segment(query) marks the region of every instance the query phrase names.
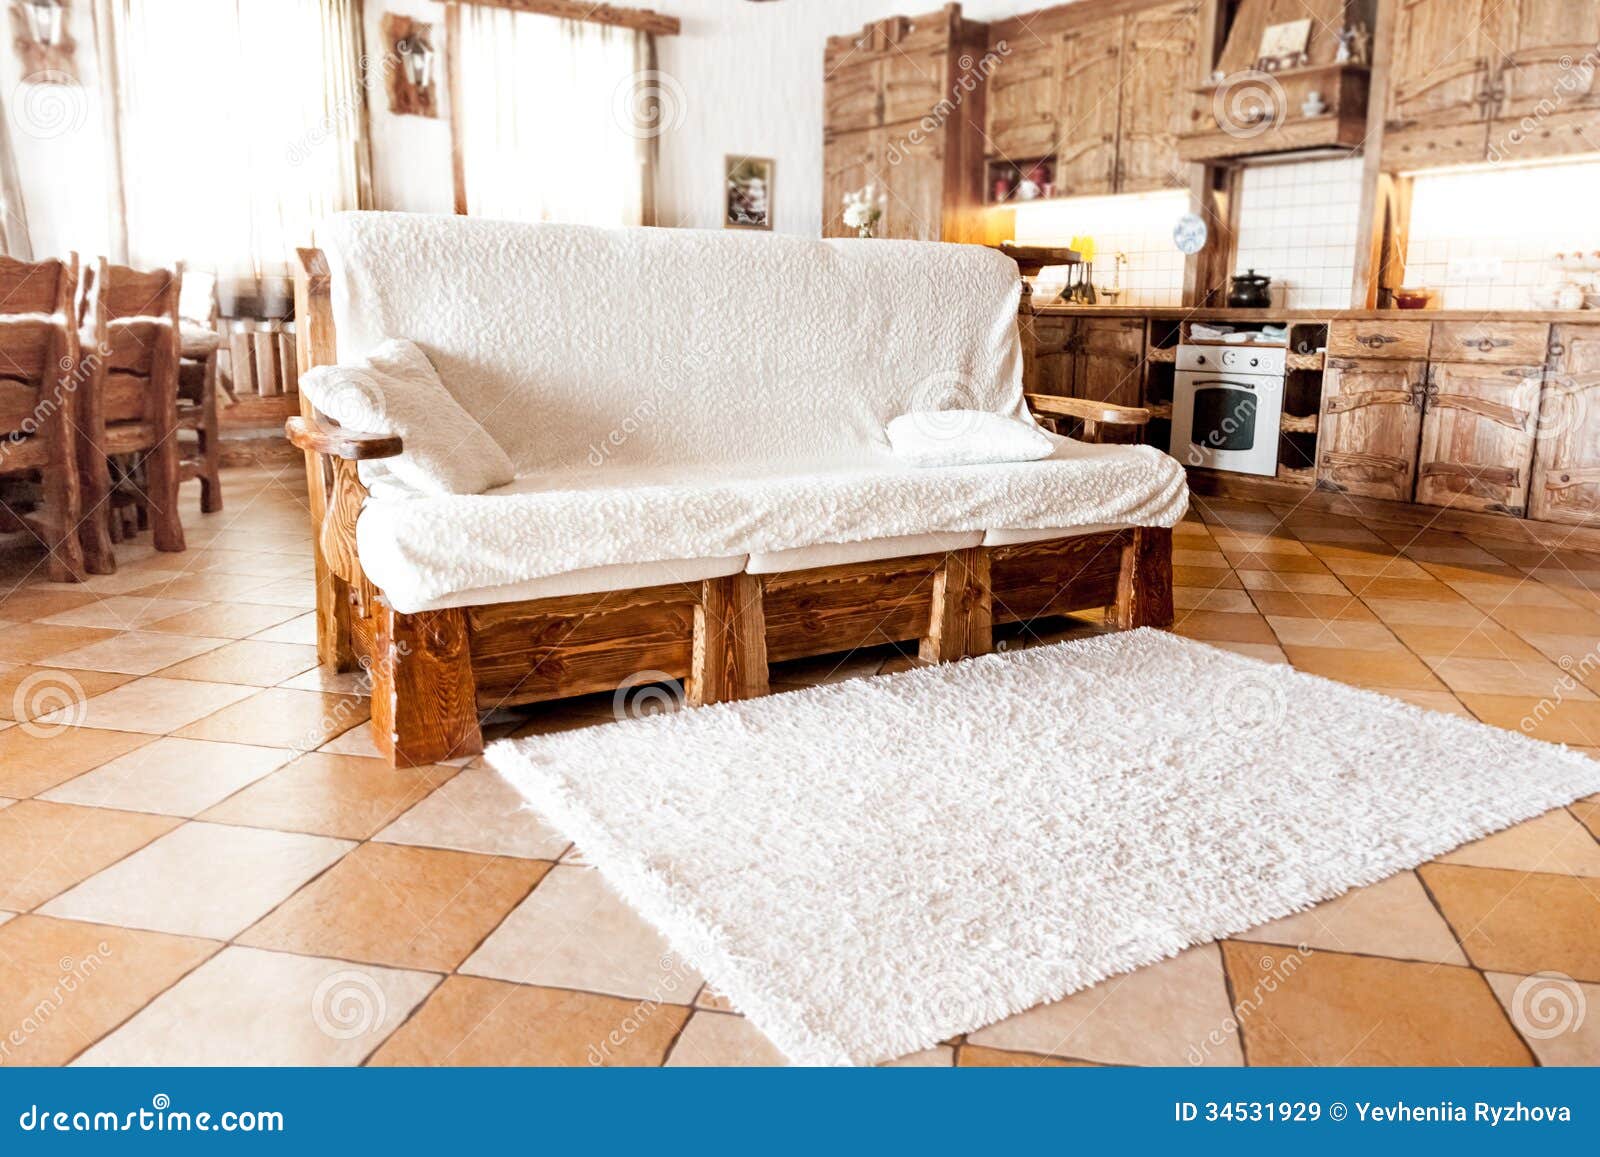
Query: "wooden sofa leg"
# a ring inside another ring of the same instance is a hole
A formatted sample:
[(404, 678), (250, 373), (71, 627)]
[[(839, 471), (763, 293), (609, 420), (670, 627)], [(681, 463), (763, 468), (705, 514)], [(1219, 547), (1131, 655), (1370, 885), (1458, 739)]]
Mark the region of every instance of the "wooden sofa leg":
[(741, 574), (702, 581), (700, 599), (695, 610), (691, 673), (686, 686), (687, 703), (692, 707), (768, 694), (768, 666), (762, 584), (759, 576)]
[(351, 621), (352, 612), (350, 584), (329, 569), (319, 547), (314, 545), (314, 558), (316, 613), (316, 645), (319, 664), (338, 672), (350, 672), (358, 665), (352, 640)]
[(385, 604), (377, 608), (376, 653), (372, 662), (372, 726), (376, 745), (393, 766), (418, 766), (481, 753), (483, 747), (477, 712), (475, 682), (472, 671), (466, 613), (461, 608), (400, 615)]
[(928, 632), (919, 642), (919, 658), (926, 663), (940, 663), (988, 653), (992, 650), (992, 591), (990, 581), (988, 552), (980, 546), (948, 553), (934, 577)]
[(1134, 529), (1132, 538), (1122, 552), (1114, 619), (1117, 627), (1124, 630), (1147, 626), (1168, 627), (1174, 622), (1172, 558), (1172, 530), (1165, 528), (1138, 527)]

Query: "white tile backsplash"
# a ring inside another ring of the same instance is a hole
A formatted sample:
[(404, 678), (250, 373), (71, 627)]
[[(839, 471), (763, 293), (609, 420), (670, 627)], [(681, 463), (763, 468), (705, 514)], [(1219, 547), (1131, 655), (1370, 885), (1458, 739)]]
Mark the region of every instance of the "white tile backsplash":
[(1274, 303), (1283, 308), (1341, 308), (1349, 305), (1353, 278), (1360, 204), (1362, 161), (1356, 157), (1254, 166), (1245, 169), (1240, 184), (1240, 226), (1236, 250), (1235, 273), (1252, 268), (1273, 278)]
[[(1177, 306), (1181, 304), (1185, 258), (1173, 243), (1172, 232), (1177, 219), (1188, 211), (1188, 193), (1182, 189), (1150, 193), (1062, 199), (1016, 206), (1015, 239), (1019, 244), (1067, 245), (1074, 236), (1092, 236), (1095, 245), (1094, 284), (1101, 292), (1112, 285), (1116, 254), (1121, 251), (1128, 259), (1121, 271), (1119, 305)], [(1065, 270), (1045, 269), (1036, 284), (1040, 295), (1054, 295), (1065, 280)]]
[(1414, 175), (1405, 284), (1428, 287), (1438, 292), (1442, 308), (1522, 309), (1531, 307), (1530, 290), (1573, 274), (1556, 272), (1552, 262), (1557, 253), (1600, 251), (1600, 216), (1594, 208), (1600, 197), (1600, 162), (1582, 162)]

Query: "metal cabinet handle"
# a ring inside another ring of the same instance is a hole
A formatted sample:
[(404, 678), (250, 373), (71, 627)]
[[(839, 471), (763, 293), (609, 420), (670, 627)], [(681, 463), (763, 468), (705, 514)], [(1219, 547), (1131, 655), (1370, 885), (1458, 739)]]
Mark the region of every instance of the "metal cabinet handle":
[(1553, 341), (1549, 347), (1549, 355), (1556, 358), (1564, 357), (1565, 351), (1564, 343), (1560, 341)]
[(1398, 341), (1398, 338), (1389, 335), (1379, 334), (1371, 334), (1357, 339), (1360, 343), (1371, 349), (1378, 349), (1385, 345)]

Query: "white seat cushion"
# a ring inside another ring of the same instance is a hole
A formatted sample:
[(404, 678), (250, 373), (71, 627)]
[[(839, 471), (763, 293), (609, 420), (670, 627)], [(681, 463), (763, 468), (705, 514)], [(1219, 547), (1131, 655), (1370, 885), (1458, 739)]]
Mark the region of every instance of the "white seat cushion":
[(1150, 447), (1083, 444), (1062, 440), (1051, 458), (1039, 461), (926, 470), (893, 462), (805, 474), (744, 473), (723, 468), (632, 470), (616, 465), (579, 475), (528, 477), (482, 495), (397, 497), (392, 489), (368, 502), (357, 524), (358, 547), (366, 574), (402, 613), (417, 610), (448, 596), (606, 565), (773, 554), (797, 548), (944, 533), (981, 533), (990, 527), (1070, 528), (1103, 524), (1174, 525), (1188, 506), (1184, 470), (1175, 460)]
[(662, 586), (698, 583), (703, 580), (728, 576), (742, 572), (748, 563), (745, 555), (726, 558), (612, 565), (588, 568), (496, 587), (457, 592), (408, 609), (407, 614), (421, 611), (514, 602)]
[(766, 574), (805, 570), (868, 561), (875, 561), (960, 550), (980, 545), (984, 534), (979, 531), (919, 534), (846, 543), (825, 543), (779, 551), (755, 553), (750, 556), (746, 570), (752, 574)]
[(1072, 537), (1125, 528), (1130, 524), (1101, 524), (1041, 529), (1031, 528), (991, 528), (983, 536), (982, 545), (992, 547), (1024, 544), (1066, 537)]

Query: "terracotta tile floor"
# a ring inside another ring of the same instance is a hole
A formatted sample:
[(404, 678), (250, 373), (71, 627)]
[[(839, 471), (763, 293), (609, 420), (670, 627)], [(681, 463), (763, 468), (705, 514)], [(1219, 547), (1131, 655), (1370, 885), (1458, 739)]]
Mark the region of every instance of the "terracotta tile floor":
[[(119, 547), (120, 571), (71, 588), (44, 582), (37, 548), (0, 538), (0, 1063), (780, 1064), (774, 1047), (612, 895), (561, 834), (544, 825), (478, 760), (396, 772), (374, 759), (360, 680), (316, 670), (303, 481), (296, 468), (226, 474), (226, 512), (202, 518), (186, 492), (189, 552), (157, 555), (144, 537)], [(1115, 979), (903, 1060), (914, 1065), (1600, 1063), (1600, 797), (1592, 797), (1305, 912)], [(1551, 740), (1600, 750), (1600, 556), (1263, 506), (1200, 500), (1175, 538), (1180, 634)], [(773, 683), (788, 688), (906, 667), (908, 659), (888, 650), (782, 664)], [(494, 735), (607, 724), (611, 701), (605, 696), (496, 715)], [(1088, 615), (1055, 629), (1051, 640), (1100, 630)]]

